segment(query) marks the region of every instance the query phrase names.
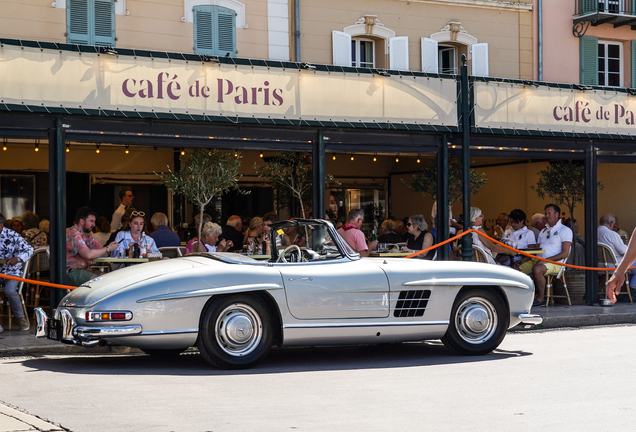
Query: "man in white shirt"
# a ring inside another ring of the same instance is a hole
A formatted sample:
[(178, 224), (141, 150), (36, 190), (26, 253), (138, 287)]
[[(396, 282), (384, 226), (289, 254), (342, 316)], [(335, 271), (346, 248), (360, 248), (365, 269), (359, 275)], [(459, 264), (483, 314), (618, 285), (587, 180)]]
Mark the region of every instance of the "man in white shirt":
[[(526, 225), (526, 214), (520, 209), (514, 209), (509, 215), (510, 228), (506, 229), (501, 240), (508, 245), (516, 249), (524, 249), (536, 246), (536, 238), (534, 234)], [(506, 259), (498, 260), (501, 264), (508, 265), (511, 263), (509, 261), (510, 257), (506, 254), (501, 254)], [(515, 262), (522, 259), (522, 255), (517, 255), (513, 257)]]
[[(615, 231), (616, 219), (614, 215), (610, 213), (607, 213), (602, 216), (599, 222), (599, 226), (597, 230), (597, 240), (599, 243), (603, 243), (609, 246), (613, 251), (617, 259), (617, 266), (621, 263), (627, 250), (627, 245), (625, 245), (620, 235)], [(635, 272), (629, 276), (629, 285), (634, 288), (636, 288), (636, 272)], [(629, 267), (636, 266), (636, 262), (629, 264)]]
[(111, 233), (118, 231), (122, 226), (121, 219), (124, 214), (127, 207), (132, 206), (134, 196), (131, 190), (127, 189), (123, 189), (119, 192), (119, 196), (121, 200), (121, 204), (115, 211), (112, 216), (111, 227)]
[[(572, 244), (573, 234), (572, 230), (561, 223), (560, 216), (560, 208), (555, 204), (547, 204), (545, 208), (546, 225), (539, 235), (538, 244), (546, 252), (537, 256), (553, 261), (559, 261), (567, 258)], [(532, 306), (545, 306), (545, 290), (546, 284), (545, 275), (552, 274), (557, 274), (562, 266), (535, 259), (530, 259), (526, 257), (514, 265), (521, 271), (532, 276), (535, 283), (535, 289), (536, 299)]]

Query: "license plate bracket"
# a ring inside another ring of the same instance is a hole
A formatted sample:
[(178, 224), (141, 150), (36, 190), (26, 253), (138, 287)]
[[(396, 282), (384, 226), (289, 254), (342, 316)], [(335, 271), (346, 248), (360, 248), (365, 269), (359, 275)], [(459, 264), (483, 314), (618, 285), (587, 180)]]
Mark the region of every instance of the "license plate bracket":
[(54, 319), (50, 319), (47, 321), (46, 338), (52, 340), (61, 341), (63, 332), (61, 320)]

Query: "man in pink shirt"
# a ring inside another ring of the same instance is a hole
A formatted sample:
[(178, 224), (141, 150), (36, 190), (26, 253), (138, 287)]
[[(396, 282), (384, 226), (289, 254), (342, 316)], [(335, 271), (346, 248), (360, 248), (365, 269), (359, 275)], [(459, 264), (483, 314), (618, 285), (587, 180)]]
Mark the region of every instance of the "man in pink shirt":
[(373, 250), (377, 245), (378, 241), (372, 241), (368, 245), (364, 234), (360, 229), (364, 220), (364, 212), (360, 209), (352, 209), (348, 214), (347, 219), (347, 223), (340, 228), (338, 232), (352, 248), (358, 252), (361, 256), (365, 257), (369, 256), (369, 249)]

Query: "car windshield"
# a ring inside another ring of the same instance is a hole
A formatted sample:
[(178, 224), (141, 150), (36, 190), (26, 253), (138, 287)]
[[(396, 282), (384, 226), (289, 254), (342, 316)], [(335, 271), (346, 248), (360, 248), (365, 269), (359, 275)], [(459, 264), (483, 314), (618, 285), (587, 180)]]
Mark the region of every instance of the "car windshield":
[[(283, 221), (272, 225), (272, 243), (276, 247), (272, 247), (272, 261), (281, 262), (307, 262), (342, 259), (345, 255), (340, 247), (346, 248), (346, 253), (352, 255), (357, 254), (349, 246), (335, 231), (328, 221), (306, 219), (299, 219), (290, 221)], [(338, 236), (336, 242), (331, 236)]]

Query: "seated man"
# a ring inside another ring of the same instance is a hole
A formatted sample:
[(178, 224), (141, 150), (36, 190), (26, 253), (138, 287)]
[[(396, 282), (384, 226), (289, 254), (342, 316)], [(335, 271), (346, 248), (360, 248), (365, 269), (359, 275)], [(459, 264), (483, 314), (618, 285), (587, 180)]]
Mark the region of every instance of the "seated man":
[[(502, 240), (507, 245), (516, 249), (525, 249), (536, 246), (536, 239), (534, 233), (525, 225), (526, 219), (526, 214), (520, 209), (514, 209), (509, 216), (511, 227), (505, 231)], [(509, 259), (511, 258), (508, 253), (501, 255), (503, 259), (496, 259), (500, 263), (506, 265), (510, 264)], [(521, 260), (523, 256), (517, 255), (513, 257), (515, 262)]]
[[(545, 206), (546, 225), (540, 233), (538, 241), (539, 245), (546, 252), (537, 256), (553, 261), (559, 261), (568, 257), (572, 243), (573, 235), (572, 231), (561, 223), (560, 216), (560, 208), (555, 204), (549, 204)], [(545, 292), (546, 284), (545, 275), (550, 274), (557, 274), (562, 266), (530, 258), (525, 257), (518, 262), (514, 266), (526, 274), (532, 274), (535, 284), (535, 290), (536, 298), (532, 306), (545, 306)]]
[(531, 220), (531, 225), (529, 229), (534, 233), (536, 241), (534, 242), (537, 243), (538, 241), (539, 233), (542, 231), (545, 226), (545, 218), (544, 214), (538, 213), (534, 213)]
[(181, 241), (178, 235), (168, 227), (169, 222), (167, 217), (164, 213), (158, 212), (152, 216), (151, 221), (154, 231), (149, 236), (153, 238), (156, 244), (157, 248), (164, 247), (177, 247), (181, 245)]
[(119, 243), (112, 242), (108, 246), (104, 247), (91, 235), (91, 231), (95, 225), (96, 217), (96, 213), (88, 207), (83, 207), (78, 210), (75, 220), (76, 224), (66, 230), (66, 249), (67, 275), (70, 280), (76, 287), (100, 275), (89, 269), (89, 260), (104, 256), (118, 248)]
[[(627, 250), (627, 247), (624, 243), (621, 237), (615, 230), (615, 226), (616, 220), (614, 215), (610, 213), (606, 213), (600, 219), (600, 224), (597, 230), (597, 239), (599, 243), (603, 243), (609, 246), (613, 251), (617, 259), (617, 265), (620, 264)], [(630, 287), (636, 289), (636, 272), (632, 272), (629, 279)], [(629, 265), (629, 267), (636, 265), (636, 262)]]
[(221, 240), (231, 241), (232, 245), (226, 250), (229, 252), (240, 251), (242, 248), (244, 236), (242, 232), (243, 225), (241, 217), (237, 215), (233, 215), (228, 218), (226, 225), (222, 228), (222, 233), (219, 237), (220, 241)]
[(337, 231), (349, 245), (363, 257), (369, 256), (369, 249), (373, 250), (377, 246), (378, 242), (377, 240), (367, 244), (367, 242), (364, 234), (360, 229), (363, 223), (364, 217), (364, 212), (360, 209), (351, 209), (347, 217), (347, 223)]
[[(0, 264), (0, 274), (21, 277), (23, 276), (22, 266), (29, 260), (33, 253), (33, 249), (20, 234), (5, 226), (5, 217), (0, 213), (0, 259), (5, 260), (5, 264)], [(17, 319), (21, 331), (29, 330), (30, 326), (29, 322), (24, 312), (18, 290), (19, 281), (0, 277), (0, 286), (4, 286), (4, 292), (13, 314)], [(0, 326), (0, 333), (4, 330), (0, 324)]]

